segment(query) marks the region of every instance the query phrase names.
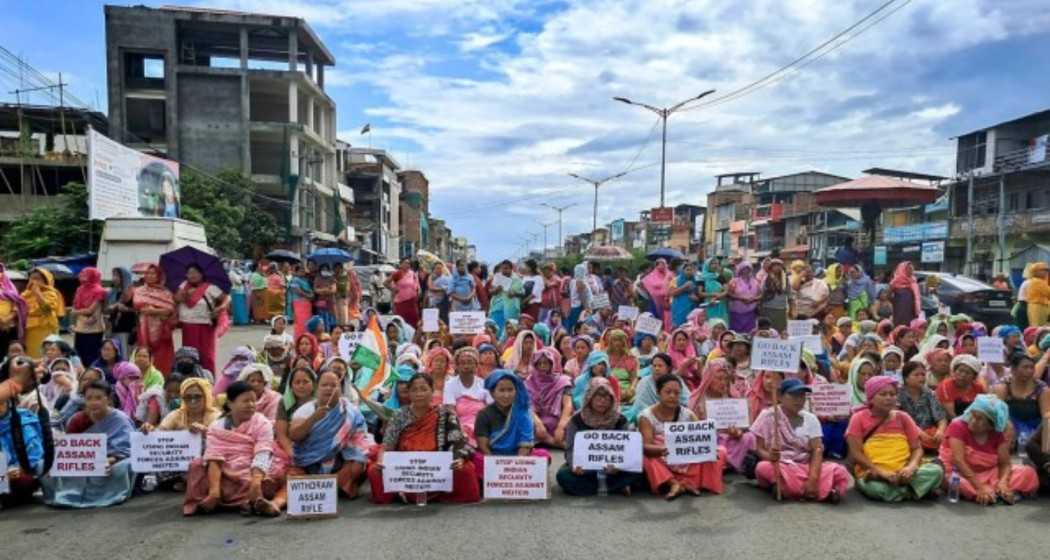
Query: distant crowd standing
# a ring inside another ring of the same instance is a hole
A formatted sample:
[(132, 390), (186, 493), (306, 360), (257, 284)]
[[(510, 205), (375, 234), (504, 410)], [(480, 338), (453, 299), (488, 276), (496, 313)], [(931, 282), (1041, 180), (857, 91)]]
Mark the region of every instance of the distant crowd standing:
[[(420, 497), (383, 488), (384, 454), (395, 451), (449, 451), (453, 457), (453, 490), (428, 496), (434, 501), (479, 502), (486, 455), (550, 456), (557, 449), (566, 456), (554, 479), (568, 496), (649, 491), (670, 500), (686, 494), (722, 493), (725, 470), (734, 471), (788, 499), (839, 502), (852, 486), (870, 499), (894, 502), (935, 498), (943, 493), (984, 504), (1015, 502), (1050, 487), (1050, 346), (1048, 266), (1032, 263), (1018, 292), (1014, 324), (988, 325), (938, 306), (928, 317), (922, 299), (936, 298), (936, 284), (918, 281), (911, 262), (901, 262), (884, 284), (874, 281), (848, 252), (823, 271), (801, 262), (705, 259), (702, 263), (656, 261), (636, 276), (589, 261), (561, 272), (551, 263), (501, 261), (491, 272), (478, 263), (403, 262), (388, 276), (372, 273), (364, 287), (353, 266), (261, 262), (254, 272), (230, 271), (230, 294), (192, 265), (173, 292), (160, 265), (148, 265), (139, 276), (115, 268), (108, 288), (96, 268), (83, 269), (73, 301), (65, 301), (48, 270), (34, 269), (21, 293), (0, 267), (0, 448), (8, 467), (9, 491), (0, 495), (3, 507), (38, 499), (54, 507), (87, 508), (115, 505), (146, 491), (180, 492), (186, 516), (227, 509), (267, 516), (279, 516), (286, 505), (287, 476), (332, 473), (343, 496), (356, 499), (367, 482), (371, 502), (416, 501)], [(708, 411), (721, 399), (746, 400), (749, 426), (719, 429), (716, 461), (679, 465), (668, 461), (667, 423), (709, 419)], [(203, 455), (185, 472), (138, 475), (129, 465), (132, 432), (188, 431), (204, 438)], [(643, 472), (585, 469), (572, 461), (575, 435), (590, 430), (638, 431), (643, 442)], [(108, 466), (104, 477), (51, 477), (55, 436), (59, 433), (106, 433)], [(758, 338), (787, 339), (789, 321), (807, 320), (820, 348), (806, 347), (794, 372), (752, 369), (752, 346)], [(247, 315), (270, 328), (257, 347), (237, 347), (227, 364), (216, 364), (217, 341), (229, 327), (231, 313)], [(850, 414), (815, 416), (808, 394), (825, 383), (839, 385), (849, 396)], [(341, 352), (343, 334), (371, 331), (384, 363)], [(480, 333), (452, 334), (450, 313), (483, 311), (487, 319)], [(1002, 359), (981, 361), (977, 347), (982, 336), (1002, 339)], [(58, 335), (62, 319), (69, 321), (73, 345)], [(436, 309), (436, 328), (425, 328), (423, 316)], [(173, 332), (181, 329), (182, 348), (175, 349)]]

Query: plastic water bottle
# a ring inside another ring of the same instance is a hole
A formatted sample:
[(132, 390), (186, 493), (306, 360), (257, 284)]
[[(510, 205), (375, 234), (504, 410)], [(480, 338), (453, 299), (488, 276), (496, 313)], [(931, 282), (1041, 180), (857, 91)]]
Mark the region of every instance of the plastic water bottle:
[(147, 474), (143, 476), (141, 484), (141, 488), (144, 493), (149, 493), (154, 491), (157, 487), (158, 483), (156, 475), (152, 474)]
[(960, 493), (959, 490), (961, 482), (961, 478), (957, 471), (953, 470), (949, 480), (948, 497), (949, 502), (954, 504), (959, 502), (959, 497)]
[(597, 495), (600, 496), (608, 496), (607, 473), (603, 470), (597, 471), (597, 480), (598, 484)]
[(415, 498), (415, 502), (417, 506), (422, 507), (426, 506), (427, 504), (428, 497), (426, 492), (421, 492), (416, 494)]

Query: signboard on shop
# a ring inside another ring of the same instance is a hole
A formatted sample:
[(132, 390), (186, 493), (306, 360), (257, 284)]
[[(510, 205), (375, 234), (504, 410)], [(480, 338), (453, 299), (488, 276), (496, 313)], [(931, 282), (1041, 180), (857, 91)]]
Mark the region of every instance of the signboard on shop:
[(672, 223), (674, 219), (674, 209), (670, 207), (651, 208), (650, 215), (650, 221), (654, 223)]

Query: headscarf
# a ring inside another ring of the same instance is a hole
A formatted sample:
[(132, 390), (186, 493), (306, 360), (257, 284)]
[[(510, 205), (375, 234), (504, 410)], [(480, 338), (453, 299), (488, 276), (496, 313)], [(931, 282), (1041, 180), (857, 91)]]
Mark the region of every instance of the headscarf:
[(860, 272), (860, 277), (856, 279), (849, 277), (847, 281), (847, 299), (852, 300), (860, 298), (862, 293), (867, 294), (869, 303), (876, 301), (875, 287), (874, 283), (868, 274), (857, 264), (852, 267)]
[(861, 368), (866, 364), (870, 365), (878, 372), (878, 367), (873, 361), (866, 357), (860, 357), (853, 360), (850, 366), (848, 377), (848, 383), (850, 388), (851, 404), (855, 406), (859, 406), (864, 405), (867, 401), (865, 390), (858, 386), (858, 382)]
[(892, 279), (889, 285), (893, 289), (910, 289), (914, 298), (914, 306), (916, 315), (922, 310), (921, 297), (917, 282), (912, 274), (908, 271), (909, 261), (902, 261), (896, 268)]
[(1007, 405), (995, 395), (989, 394), (979, 394), (962, 415), (961, 417), (963, 421), (968, 422), (972, 419), (972, 414), (976, 412), (981, 414), (987, 418), (992, 424), (996, 432), (1002, 433), (1007, 429), (1009, 422), (1009, 410)]
[(953, 358), (950, 365), (950, 371), (954, 372), (957, 367), (961, 365), (967, 366), (969, 368), (976, 374), (980, 373), (982, 369), (982, 362), (975, 356), (968, 354), (960, 354)]
[(392, 410), (397, 410), (401, 408), (402, 404), (399, 400), (397, 385), (401, 383), (408, 383), (411, 377), (417, 373), (412, 367), (405, 365), (399, 365), (392, 371), (390, 377), (383, 383), (390, 388), (390, 396), (384, 402), (385, 407)]
[(210, 413), (213, 418), (218, 416), (220, 412), (217, 407), (214, 398), (211, 384), (205, 378), (187, 378), (180, 384), (179, 393), (181, 401), (180, 407), (170, 414), (175, 415), (174, 421), (175, 425), (188, 428), (189, 422), (189, 411), (187, 402), (185, 396), (190, 388), (197, 387), (201, 390), (204, 399), (203, 404), (204, 408), (202, 418), (205, 425), (209, 424), (208, 419)]
[(25, 325), (28, 312), (26, 302), (20, 294), (12, 281), (8, 276), (6, 272), (6, 266), (0, 263), (0, 299), (10, 301), (16, 313), (16, 318), (18, 337), (19, 341), (24, 338)]
[(674, 274), (669, 268), (666, 261), (662, 258), (656, 260), (656, 263), (652, 270), (642, 278), (642, 284), (648, 294), (662, 306), (669, 292), (669, 283)]
[(435, 357), (442, 354), (446, 359), (446, 375), (454, 371), (455, 366), (452, 355), (448, 350), (443, 347), (436, 347), (438, 348), (433, 348), (426, 353), (422, 360), (423, 368), (423, 372), (433, 376), (432, 363)]
[[(524, 384), (530, 399), (535, 405), (537, 412), (547, 416), (557, 417), (561, 414), (562, 398), (566, 390), (573, 385), (571, 378), (563, 373), (558, 354), (551, 348), (545, 348), (536, 352), (532, 357), (530, 365), (530, 373)], [(552, 363), (551, 370), (547, 373), (542, 372), (535, 366), (540, 359), (546, 359)]]
[(888, 355), (893, 354), (897, 355), (903, 363), (905, 359), (904, 351), (898, 347), (894, 345), (887, 345), (882, 351), (881, 356), (884, 360)]
[[(607, 378), (594, 378), (589, 381), (583, 396), (579, 414), (585, 425), (593, 429), (614, 429), (620, 417), (619, 409), (620, 405), (618, 397)], [(601, 414), (596, 413), (591, 406), (593, 399), (600, 392), (604, 392), (612, 401), (611, 405), (605, 413)]]
[(875, 397), (881, 390), (888, 386), (899, 387), (899, 381), (893, 377), (882, 375), (876, 375), (866, 381), (865, 386), (865, 407), (870, 408)]
[(267, 364), (251, 363), (242, 368), (236, 380), (246, 382), (251, 375), (255, 373), (260, 373), (263, 377), (266, 388), (272, 388), (273, 379), (274, 375), (272, 370)]
[(85, 309), (90, 307), (97, 302), (104, 301), (106, 297), (106, 291), (101, 282), (101, 273), (96, 267), (86, 267), (80, 271), (78, 276), (80, 284), (75, 293), (74, 300), (74, 309)]
[(527, 330), (523, 330), (517, 334), (513, 347), (505, 365), (506, 369), (516, 370), (521, 364), (521, 360), (524, 358), (523, 353), (523, 342), (526, 337), (531, 337), (533, 340), (533, 356), (541, 347), (538, 338), (534, 332)]
[[(717, 375), (720, 373), (726, 374), (726, 394), (721, 398), (730, 398), (729, 391), (729, 386), (732, 380), (730, 379), (732, 372), (729, 362), (723, 358), (717, 358), (706, 363), (702, 375), (700, 383), (696, 389), (691, 392), (689, 399), (689, 408), (698, 414), (699, 416), (706, 417), (706, 393), (715, 380)], [(688, 389), (683, 386), (683, 390)]]
[(308, 319), (305, 326), (306, 332), (312, 334), (316, 331), (318, 327), (324, 325), (323, 318), (318, 315), (314, 315)]
[(901, 339), (906, 333), (911, 331), (910, 327), (905, 325), (901, 325), (894, 328), (887, 340), (890, 344), (895, 345), (899, 345)]
[(118, 303), (124, 292), (132, 289), (133, 285), (133, 277), (131, 272), (125, 267), (116, 267), (112, 270), (117, 273), (121, 279), (121, 285), (119, 289), (115, 286), (109, 290), (106, 298), (107, 304), (112, 305)]
[(1002, 338), (1004, 341), (1014, 335), (1021, 336), (1022, 332), (1017, 326), (1011, 325), (1001, 325), (993, 329), (993, 335)]
[[(64, 299), (62, 295), (58, 290), (54, 288), (54, 279), (53, 275), (49, 270), (42, 268), (37, 268), (30, 271), (30, 275), (35, 272), (44, 277), (44, 284), (40, 286), (40, 290), (45, 299), (52, 308), (52, 313), (54, 317), (60, 318), (66, 315), (66, 311)], [(21, 295), (27, 306), (27, 316), (39, 310), (40, 303), (36, 301), (32, 291), (28, 285)]]
[(498, 430), (490, 434), (489, 445), (495, 455), (515, 455), (521, 442), (533, 442), (534, 436), (530, 397), (530, 393), (521, 378), (512, 371), (501, 369), (493, 371), (485, 381), (485, 388), (490, 394), (494, 392), (498, 383), (504, 379), (511, 380), (515, 388), (515, 399), (505, 422)]
[[(131, 418), (135, 418), (135, 414), (138, 404), (138, 397), (143, 392), (144, 388), (142, 381), (142, 373), (136, 365), (130, 362), (120, 362), (113, 367), (112, 373), (115, 381), (114, 386), (114, 390), (119, 399), (120, 409)], [(121, 381), (127, 379), (131, 382), (126, 384)]]
[(547, 324), (543, 323), (537, 323), (533, 325), (532, 330), (538, 336), (543, 345), (549, 345), (551, 342), (551, 332), (550, 328)]
[[(611, 366), (607, 353), (600, 351), (592, 351), (588, 356), (579, 374), (575, 380), (575, 384), (573, 392), (573, 399), (575, 408), (583, 408), (585, 393), (591, 379), (593, 379), (592, 370), (597, 364), (604, 364), (606, 367), (605, 379), (611, 376)], [(618, 383), (614, 386), (614, 390), (619, 388)]]

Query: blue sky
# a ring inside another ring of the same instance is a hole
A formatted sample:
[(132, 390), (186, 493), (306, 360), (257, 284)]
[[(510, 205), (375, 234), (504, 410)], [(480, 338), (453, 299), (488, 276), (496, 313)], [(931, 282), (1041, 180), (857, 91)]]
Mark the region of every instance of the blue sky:
[[(328, 93), (336, 100), (340, 137), (358, 146), (369, 142), (356, 131), (371, 122), (373, 146), (389, 149), (402, 164), (423, 170), (432, 181), (431, 211), (478, 245), (481, 255), (490, 260), (512, 255), (557, 215), (539, 203), (578, 204), (565, 213), (565, 233), (590, 230), (593, 189), (566, 176), (570, 172), (599, 177), (631, 169), (631, 174), (602, 188), (598, 211), (601, 224), (657, 205), (659, 188), (659, 132), (652, 114), (610, 100), (617, 95), (665, 106), (713, 87), (723, 94), (756, 80), (833, 36), (882, 4), (885, 0), (644, 0), (640, 1), (394, 0), (185, 0), (181, 3), (305, 17), (336, 57), (337, 67), (328, 70)], [(953, 135), (1047, 108), (1050, 73), (1044, 47), (1050, 39), (1050, 11), (1043, 0), (897, 0), (900, 10), (807, 67), (737, 100), (674, 115), (670, 120), (667, 177), (668, 203), (704, 204), (715, 174), (747, 168), (771, 176), (813, 169), (853, 177), (871, 165), (950, 175), (954, 167)], [(0, 44), (50, 76), (62, 72), (73, 93), (86, 102), (106, 107), (103, 3), (86, 0), (8, 1)], [(9, 76), (0, 75), (3, 95), (15, 86)]]

